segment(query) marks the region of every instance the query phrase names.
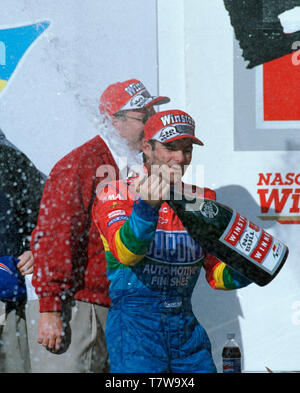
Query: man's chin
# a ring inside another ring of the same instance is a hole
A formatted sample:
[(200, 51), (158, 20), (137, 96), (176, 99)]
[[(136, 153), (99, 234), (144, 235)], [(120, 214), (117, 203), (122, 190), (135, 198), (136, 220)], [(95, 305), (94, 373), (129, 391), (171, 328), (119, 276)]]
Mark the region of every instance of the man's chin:
[(182, 178), (178, 178), (174, 179), (175, 178), (170, 178), (170, 186), (175, 187), (181, 187), (182, 182)]

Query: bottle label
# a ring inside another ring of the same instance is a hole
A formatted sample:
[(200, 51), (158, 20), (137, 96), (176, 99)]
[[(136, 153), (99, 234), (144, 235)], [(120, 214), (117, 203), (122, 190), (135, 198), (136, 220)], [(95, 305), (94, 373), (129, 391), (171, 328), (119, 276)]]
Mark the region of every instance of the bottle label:
[(223, 358), (223, 373), (241, 373), (241, 358)]
[(235, 211), (234, 211), (230, 222), (219, 240), (224, 244), (242, 255), (251, 262), (257, 265), (264, 270), (271, 274), (274, 274), (281, 262), (286, 252), (286, 246), (281, 242), (252, 222)]

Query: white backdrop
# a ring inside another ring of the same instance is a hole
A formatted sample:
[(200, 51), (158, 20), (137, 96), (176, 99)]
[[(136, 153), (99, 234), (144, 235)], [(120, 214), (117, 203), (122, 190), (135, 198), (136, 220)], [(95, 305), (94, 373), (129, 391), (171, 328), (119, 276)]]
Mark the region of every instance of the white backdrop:
[(156, 1), (120, 0), (107, 1), (103, 0), (87, 0), (83, 2), (75, 0), (1, 0), (0, 26), (12, 27), (30, 24), (43, 20), (50, 20), (50, 26), (28, 50), (16, 70), (13, 81), (3, 92), (0, 99), (0, 126), (10, 140), (30, 157), (40, 170), (47, 174), (56, 162), (69, 151), (98, 134), (98, 123), (99, 117), (98, 104), (101, 93), (111, 83), (133, 78), (141, 79), (152, 94), (157, 94), (157, 68)]
[(185, 110), (195, 117), (198, 136), (205, 142), (205, 147), (195, 147), (193, 165), (204, 165), (204, 182), (206, 186), (216, 189), (219, 199), (242, 213), (288, 244), (290, 251), (288, 262), (276, 279), (264, 289), (254, 285), (236, 292), (216, 292), (209, 288), (202, 274), (193, 297), (193, 305), (197, 318), (207, 329), (213, 345), (213, 353), (218, 369), (221, 370), (221, 350), (228, 332), (234, 331), (243, 351), (244, 371), (265, 371), (265, 365), (275, 370), (291, 370), (299, 368), (300, 339), (299, 242), (299, 225), (281, 225), (276, 222), (264, 222), (259, 219), (260, 209), (257, 191), (258, 172), (297, 172), (298, 152), (272, 151), (234, 151), (234, 37), (229, 18), (222, 1), (176, 0), (88, 0), (81, 2), (74, 0), (1, 0), (0, 27), (27, 25), (42, 20), (50, 20), (50, 26), (28, 50), (16, 70), (13, 80), (0, 96), (0, 126), (10, 140), (30, 157), (37, 167), (46, 174), (63, 155), (98, 134), (98, 102), (101, 92), (110, 83), (135, 77), (142, 80), (153, 94), (160, 93), (172, 97), (172, 102), (165, 107)]
[[(174, 101), (195, 118), (198, 137), (205, 143), (205, 147), (195, 147), (193, 155), (193, 165), (204, 164), (204, 183), (217, 191), (218, 200), (234, 208), (284, 242), (289, 246), (290, 254), (287, 263), (273, 282), (262, 288), (254, 284), (236, 292), (216, 293), (208, 288), (203, 275), (193, 297), (193, 304), (198, 318), (207, 329), (213, 344), (214, 357), (219, 369), (221, 368), (221, 350), (225, 340), (226, 332), (234, 331), (242, 348), (244, 360), (244, 371), (265, 371), (265, 366), (275, 370), (299, 370), (300, 338), (300, 262), (299, 225), (281, 225), (275, 221), (262, 221), (259, 217), (261, 213), (257, 191), (258, 173), (276, 173), (299, 172), (298, 151), (234, 151), (234, 32), (222, 1), (217, 0), (205, 1), (159, 0), (159, 42), (169, 42), (163, 47), (159, 49), (160, 88), (166, 90), (176, 85), (177, 75), (182, 86), (181, 91), (168, 106), (172, 108)], [(173, 33), (180, 31), (182, 35), (180, 44)], [(162, 16), (168, 15), (168, 31)], [(184, 68), (184, 82), (181, 73)]]

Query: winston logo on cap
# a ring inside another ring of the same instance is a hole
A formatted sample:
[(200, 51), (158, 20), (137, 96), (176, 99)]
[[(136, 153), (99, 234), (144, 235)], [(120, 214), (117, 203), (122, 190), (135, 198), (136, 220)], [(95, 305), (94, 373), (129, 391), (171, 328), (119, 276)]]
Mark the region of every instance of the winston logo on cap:
[(138, 83), (133, 83), (129, 85), (125, 88), (125, 91), (132, 97), (138, 93), (139, 92), (146, 89), (142, 82), (136, 82)]
[(48, 21), (45, 21), (29, 25), (11, 28), (0, 29), (0, 93), (4, 90), (23, 56), (27, 50), (36, 39), (47, 29), (50, 24)]
[(188, 115), (180, 114), (176, 114), (170, 113), (168, 114), (160, 117), (160, 118), (164, 126), (171, 125), (177, 123), (186, 123), (194, 126), (195, 124), (194, 120), (189, 116)]

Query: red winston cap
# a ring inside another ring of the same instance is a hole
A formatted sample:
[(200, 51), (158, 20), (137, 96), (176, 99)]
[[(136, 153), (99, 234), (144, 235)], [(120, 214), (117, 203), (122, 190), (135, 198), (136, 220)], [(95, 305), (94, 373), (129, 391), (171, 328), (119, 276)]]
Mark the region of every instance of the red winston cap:
[(176, 140), (186, 138), (191, 138), (195, 144), (204, 145), (202, 141), (195, 137), (195, 123), (192, 117), (185, 112), (178, 110), (166, 110), (168, 111), (157, 112), (147, 120), (144, 130), (145, 136), (145, 140), (155, 140), (161, 143), (167, 143)]
[(159, 105), (167, 103), (170, 101), (170, 97), (158, 96), (151, 96), (147, 89), (145, 87), (142, 82), (136, 79), (130, 79), (130, 80), (115, 83), (107, 87), (100, 97), (100, 102), (99, 109), (102, 114), (107, 114), (110, 116), (120, 111), (139, 109), (150, 106), (155, 105)]

